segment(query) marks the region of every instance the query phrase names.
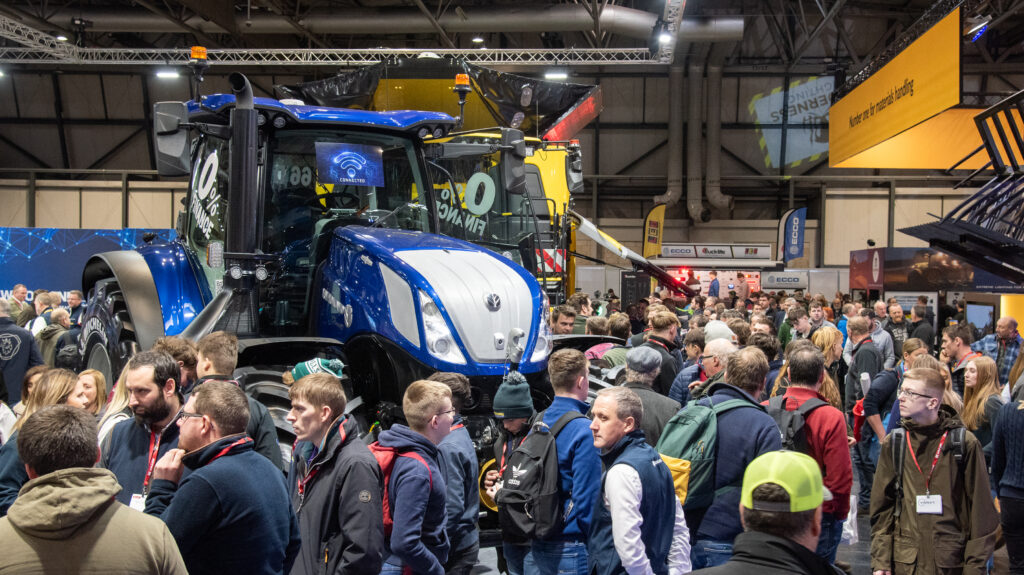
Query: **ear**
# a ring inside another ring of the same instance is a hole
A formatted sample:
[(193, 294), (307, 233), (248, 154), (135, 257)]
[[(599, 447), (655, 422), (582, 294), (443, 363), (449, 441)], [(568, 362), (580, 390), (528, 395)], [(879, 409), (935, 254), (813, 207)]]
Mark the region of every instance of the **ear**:
[(101, 450), (98, 446), (97, 448), (96, 460), (95, 463), (97, 464), (100, 462), (101, 458)]
[(35, 472), (36, 471), (32, 468), (27, 464), (24, 464), (27, 476), (31, 480), (36, 478), (40, 476)]
[(320, 407), (320, 416), (321, 422), (325, 423), (333, 420), (333, 415), (332, 411), (330, 407), (326, 405)]
[(819, 505), (815, 510), (814, 519), (812, 523), (810, 532), (814, 539), (818, 539), (820, 538), (822, 527), (821, 529), (822, 515), (823, 515), (822, 506)]
[(175, 391), (175, 383), (173, 378), (168, 378), (162, 387), (164, 388), (162, 390), (166, 396), (166, 394), (173, 394)]
[(631, 415), (625, 421), (625, 431), (628, 433), (636, 430), (637, 428), (635, 420)]

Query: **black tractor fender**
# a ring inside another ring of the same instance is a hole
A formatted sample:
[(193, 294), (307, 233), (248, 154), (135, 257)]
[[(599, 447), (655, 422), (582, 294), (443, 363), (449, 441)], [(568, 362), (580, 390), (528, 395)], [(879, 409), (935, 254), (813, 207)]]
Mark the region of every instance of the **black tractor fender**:
[(139, 346), (143, 350), (151, 348), (157, 339), (165, 335), (162, 311), (156, 286), (151, 270), (142, 255), (134, 251), (117, 251), (98, 254), (91, 257), (84, 268), (82, 278), (83, 292), (88, 294), (98, 281), (107, 278), (115, 278), (122, 291), (127, 309), (132, 321)]

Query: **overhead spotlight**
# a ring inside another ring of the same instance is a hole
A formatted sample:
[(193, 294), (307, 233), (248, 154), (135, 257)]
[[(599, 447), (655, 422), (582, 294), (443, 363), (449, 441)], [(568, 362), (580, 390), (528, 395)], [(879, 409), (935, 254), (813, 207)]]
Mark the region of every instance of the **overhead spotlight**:
[(479, 36), (475, 36), (472, 38), (472, 42), (478, 44), (482, 43), (486, 40), (483, 37), (478, 35)]
[(568, 73), (564, 71), (549, 71), (545, 73), (545, 79), (547, 80), (560, 81), (565, 81), (568, 77)]
[(964, 19), (964, 30), (963, 35), (967, 36), (975, 34), (979, 32), (983, 33), (985, 29), (992, 20), (991, 15), (978, 15), (974, 16), (970, 16)]
[(0, 77), (4, 77), (5, 75), (4, 71), (2, 70), (0, 70)]
[(66, 42), (68, 41), (68, 37), (63, 34), (59, 34), (55, 36), (55, 39), (60, 42)]
[(659, 44), (665, 44), (669, 43), (672, 39), (671, 34), (666, 31), (661, 31), (658, 36), (658, 40)]
[(176, 70), (172, 69), (165, 69), (156, 71), (156, 76), (161, 79), (176, 79), (180, 77), (180, 73)]

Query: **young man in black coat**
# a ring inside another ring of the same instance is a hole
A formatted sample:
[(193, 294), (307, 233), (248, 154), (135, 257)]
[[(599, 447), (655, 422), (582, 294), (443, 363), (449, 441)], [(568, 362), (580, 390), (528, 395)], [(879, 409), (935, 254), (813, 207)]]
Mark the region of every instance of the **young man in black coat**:
[(322, 573), (379, 573), (383, 561), (384, 541), (381, 495), (383, 486), (381, 470), (370, 450), (359, 437), (356, 422), (344, 415), (347, 400), (339, 379), (331, 373), (321, 372), (303, 376), (288, 390), (292, 406), (287, 418), (297, 435), (289, 476), (290, 494), (299, 523), (302, 545), (292, 575)]

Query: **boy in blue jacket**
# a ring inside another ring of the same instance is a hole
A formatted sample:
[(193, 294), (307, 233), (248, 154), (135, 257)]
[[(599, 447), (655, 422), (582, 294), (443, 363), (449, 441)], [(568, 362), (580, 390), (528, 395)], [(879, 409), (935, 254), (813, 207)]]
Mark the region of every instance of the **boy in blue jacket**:
[(386, 546), (390, 551), (381, 572), (383, 574), (400, 574), (407, 565), (414, 574), (433, 575), (444, 575), (450, 546), (446, 531), (446, 485), (438, 464), (438, 445), (450, 432), (456, 412), (452, 406), (451, 391), (445, 384), (420, 379), (410, 384), (403, 397), (403, 410), (409, 426), (397, 424), (379, 435), (379, 444), (384, 447), (391, 447), (403, 455), (395, 458), (388, 484), (389, 507), (392, 511), (393, 529)]

